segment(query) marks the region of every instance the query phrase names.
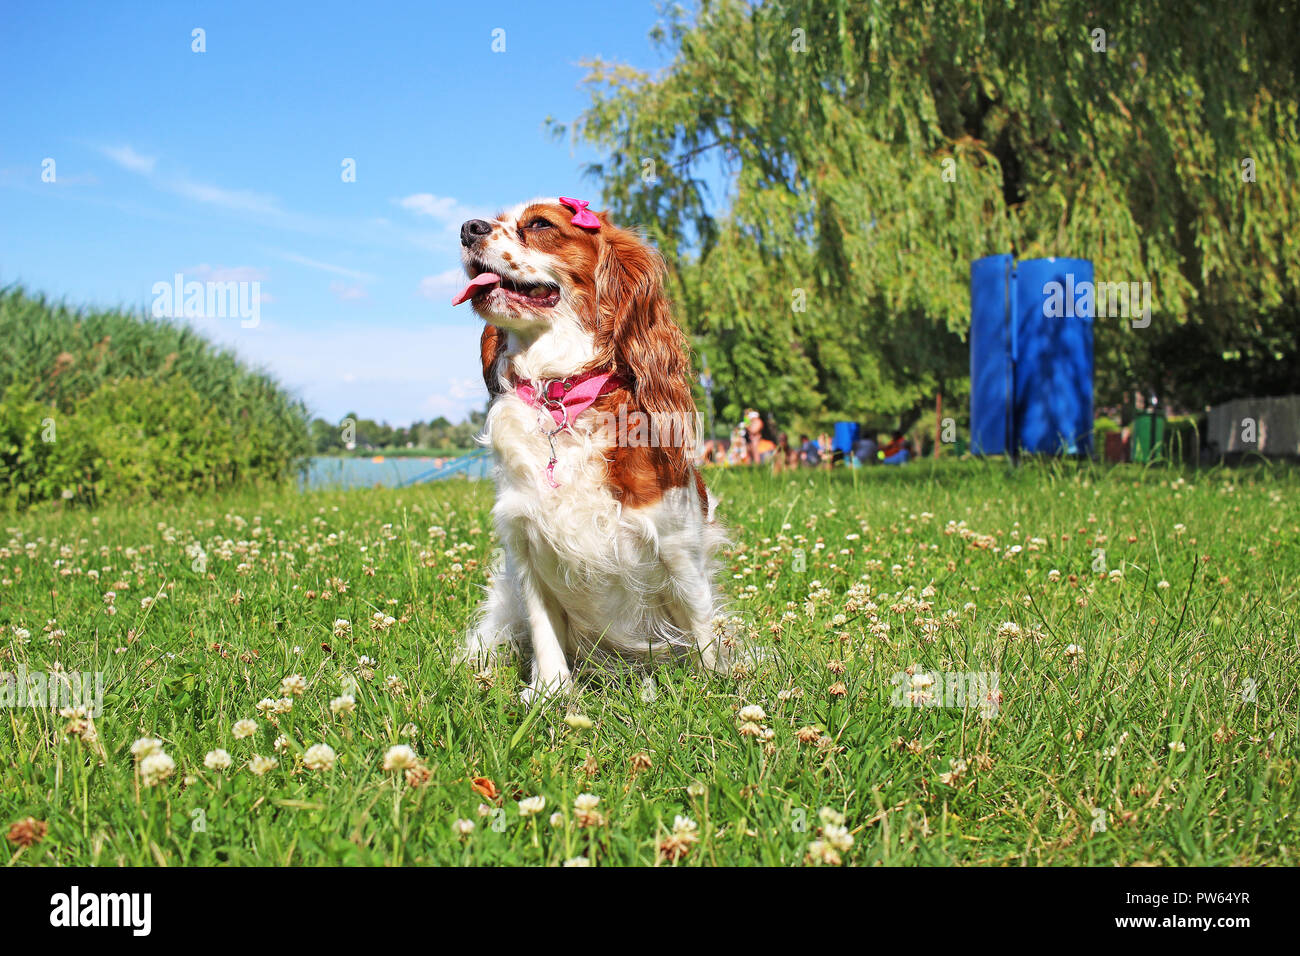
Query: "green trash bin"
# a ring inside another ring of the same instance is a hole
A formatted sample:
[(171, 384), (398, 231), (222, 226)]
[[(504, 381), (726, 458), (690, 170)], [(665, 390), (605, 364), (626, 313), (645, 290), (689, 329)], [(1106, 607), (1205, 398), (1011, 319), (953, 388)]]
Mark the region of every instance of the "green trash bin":
[(1162, 410), (1152, 412), (1140, 412), (1135, 415), (1132, 425), (1132, 462), (1144, 463), (1162, 460), (1166, 426), (1166, 418)]

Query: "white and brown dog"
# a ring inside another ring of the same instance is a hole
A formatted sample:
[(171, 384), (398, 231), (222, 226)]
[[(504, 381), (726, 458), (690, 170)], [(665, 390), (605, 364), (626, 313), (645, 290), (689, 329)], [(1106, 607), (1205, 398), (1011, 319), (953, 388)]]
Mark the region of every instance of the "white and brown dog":
[(496, 499), (493, 515), (505, 562), (494, 574), (479, 620), (467, 636), (467, 657), (484, 662), (509, 642), (532, 660), (526, 701), (571, 688), (574, 665), (592, 656), (647, 660), (676, 652), (695, 653), (707, 668), (718, 669), (721, 649), (712, 627), (717, 604), (713, 581), (714, 555), (724, 536), (713, 518), (714, 503), (693, 463), (696, 430), (685, 335), (673, 321), (663, 288), (663, 261), (638, 236), (587, 210), (585, 202), (561, 197), (526, 202), (490, 220), (469, 220), (461, 227), (462, 256), (470, 282), (452, 304), (468, 301), (486, 324), (481, 341), (482, 370), (491, 399), (483, 439), (495, 452)]

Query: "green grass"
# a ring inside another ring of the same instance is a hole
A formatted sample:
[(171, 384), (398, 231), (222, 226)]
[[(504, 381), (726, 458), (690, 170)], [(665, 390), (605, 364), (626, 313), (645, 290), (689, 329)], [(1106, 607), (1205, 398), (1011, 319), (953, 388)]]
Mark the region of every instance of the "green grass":
[[(447, 483), (411, 489), (212, 499), (126, 510), (39, 512), (9, 519), (0, 561), (0, 670), (104, 670), (107, 687), (95, 743), (65, 732), (68, 721), (47, 709), (0, 709), (0, 826), (33, 816), (49, 826), (43, 840), (26, 847), (5, 843), (11, 864), (291, 864), (558, 863), (585, 855), (594, 864), (654, 864), (678, 814), (699, 824), (678, 864), (803, 864), (824, 806), (843, 813), (854, 840), (845, 864), (1287, 864), (1296, 862), (1297, 598), (1300, 564), (1296, 471), (1286, 469), (1195, 472), (1031, 466), (1009, 475), (999, 465), (918, 463), (907, 468), (777, 477), (725, 470), (708, 475), (734, 539), (719, 581), (764, 654), (748, 673), (705, 677), (684, 664), (658, 669), (651, 701), (638, 675), (581, 681), (576, 697), (529, 714), (517, 702), (518, 676), (510, 666), (478, 677), (449, 663), (480, 596), (493, 548), (488, 484)], [(1001, 707), (989, 720), (976, 707), (891, 707), (892, 676), (914, 664), (922, 672), (998, 672)], [(177, 771), (155, 787), (142, 786), (130, 746), (144, 736), (160, 738)], [(430, 773), (420, 786), (380, 767), (387, 747), (409, 743)], [(274, 726), (254, 708), (296, 673), (307, 687)], [(737, 710), (760, 704), (771, 740), (740, 735)], [(304, 749), (323, 741), (339, 755), (332, 770), (305, 769)], [(579, 827), (573, 799), (595, 793), (603, 820)], [(863, 581), (879, 609), (845, 612), (851, 586)], [(355, 711), (332, 716), (329, 702), (355, 680)], [(225, 773), (204, 768), (204, 754), (222, 747), (234, 760)], [(471, 787), (477, 776), (493, 781), (502, 810)], [(246, 767), (254, 752), (279, 761), (260, 778)], [(543, 812), (523, 818), (516, 800), (543, 795)], [(256, 735), (235, 740), (232, 725), (256, 717)], [(398, 619), (387, 630), (371, 630), (375, 612)], [(457, 818), (477, 824), (463, 840), (451, 831)], [(571, 728), (565, 713), (589, 717), (591, 729)]]

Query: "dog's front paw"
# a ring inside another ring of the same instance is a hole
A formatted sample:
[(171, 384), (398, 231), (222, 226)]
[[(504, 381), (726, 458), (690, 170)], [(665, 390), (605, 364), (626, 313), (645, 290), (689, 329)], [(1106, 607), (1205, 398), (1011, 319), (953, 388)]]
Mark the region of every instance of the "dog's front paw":
[(572, 677), (566, 673), (544, 681), (540, 678), (535, 678), (526, 685), (520, 692), (520, 698), (525, 707), (531, 708), (535, 704), (543, 703), (554, 697), (571, 693), (573, 689)]

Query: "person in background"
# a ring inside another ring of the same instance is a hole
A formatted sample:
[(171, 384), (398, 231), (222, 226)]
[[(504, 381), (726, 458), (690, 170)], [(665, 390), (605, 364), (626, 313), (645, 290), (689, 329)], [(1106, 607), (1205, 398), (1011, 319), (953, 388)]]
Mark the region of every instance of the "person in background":
[(772, 458), (773, 472), (778, 473), (783, 471), (790, 466), (791, 450), (789, 445), (788, 436), (784, 431), (777, 435), (775, 453)]
[(748, 447), (748, 456), (750, 464), (757, 464), (760, 460), (759, 444), (763, 430), (763, 423), (761, 415), (753, 408), (745, 410), (743, 423)]
[(876, 453), (879, 445), (865, 424), (861, 429), (859, 438), (853, 447), (853, 453), (859, 464), (874, 464), (876, 460)]
[(765, 464), (771, 461), (776, 451), (776, 438), (768, 424), (757, 410), (750, 409), (745, 412), (745, 427), (750, 464)]
[(728, 452), (728, 463), (732, 465), (743, 465), (749, 463), (749, 453), (748, 436), (743, 423), (733, 431)]
[(895, 431), (890, 441), (877, 452), (877, 457), (885, 464), (904, 464), (910, 459), (910, 451), (902, 431)]
[(821, 449), (817, 442), (813, 441), (807, 434), (801, 434), (800, 439), (800, 460), (805, 464), (811, 467), (818, 467), (821, 463)]
[(831, 437), (828, 433), (822, 432), (818, 439), (818, 443), (821, 454), (821, 463), (828, 468), (835, 464), (840, 455), (833, 450), (833, 442)]

